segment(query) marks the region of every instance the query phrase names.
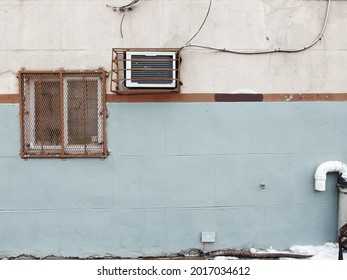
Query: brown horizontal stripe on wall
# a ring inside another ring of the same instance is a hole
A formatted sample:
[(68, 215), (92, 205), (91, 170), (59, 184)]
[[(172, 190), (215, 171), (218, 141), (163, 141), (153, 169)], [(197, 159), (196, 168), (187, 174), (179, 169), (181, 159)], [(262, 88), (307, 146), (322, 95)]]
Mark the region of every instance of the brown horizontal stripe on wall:
[(19, 94), (0, 94), (0, 103), (19, 103)]
[(193, 94), (177, 94), (161, 94), (139, 95), (129, 95), (107, 94), (106, 99), (107, 102), (113, 102), (117, 103), (122, 102), (189, 102), (303, 102), (336, 101), (347, 101), (347, 93), (311, 93), (302, 94), (298, 93), (294, 94), (224, 94), (220, 93), (214, 94), (205, 93)]
[[(202, 93), (196, 94), (158, 94), (136, 95), (121, 95), (109, 93), (106, 96), (106, 102), (112, 103), (133, 102), (137, 103), (156, 102), (180, 102), (184, 103), (193, 102), (263, 102), (335, 102), (333, 101), (343, 102), (347, 102), (347, 93), (308, 93), (302, 94), (298, 93), (294, 94), (211, 94), (207, 93), (203, 94)], [(19, 94), (0, 94), (0, 103), (19, 103)]]
[(108, 94), (106, 96), (106, 102), (215, 102), (215, 94), (182, 94), (175, 93), (171, 94), (157, 94), (135, 95), (128, 95)]
[(310, 94), (306, 93), (308, 94), (264, 94), (264, 101), (267, 102), (305, 102), (324, 101), (347, 101), (347, 93), (314, 93)]

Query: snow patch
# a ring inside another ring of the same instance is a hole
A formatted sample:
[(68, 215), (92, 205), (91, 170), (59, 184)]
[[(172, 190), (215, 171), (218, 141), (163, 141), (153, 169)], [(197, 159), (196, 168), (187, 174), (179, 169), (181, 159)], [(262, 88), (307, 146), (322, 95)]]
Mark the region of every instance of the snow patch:
[[(323, 245), (316, 246), (310, 245), (297, 245), (290, 247), (289, 251), (279, 251), (272, 248), (271, 247), (265, 251), (258, 251), (253, 248), (251, 250), (252, 253), (262, 253), (266, 252), (271, 253), (290, 253), (308, 255), (314, 255), (310, 258), (305, 259), (308, 260), (337, 260), (338, 258), (338, 244), (336, 243), (326, 243)], [(344, 260), (347, 260), (347, 252), (343, 252)], [(288, 259), (286, 258), (281, 258), (284, 259)]]
[[(320, 260), (337, 260), (338, 256), (338, 244), (334, 243), (326, 243), (326, 244), (319, 246), (313, 246), (309, 245), (305, 246), (296, 245), (291, 247), (290, 250), (295, 253), (304, 254), (309, 254), (314, 256), (309, 259)], [(347, 255), (345, 252), (344, 255), (344, 259), (347, 259)]]

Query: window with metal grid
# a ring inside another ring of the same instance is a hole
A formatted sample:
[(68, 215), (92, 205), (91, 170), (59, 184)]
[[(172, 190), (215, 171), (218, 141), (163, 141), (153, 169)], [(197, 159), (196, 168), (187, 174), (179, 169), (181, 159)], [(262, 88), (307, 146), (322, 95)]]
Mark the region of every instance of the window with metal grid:
[(22, 158), (41, 157), (107, 157), (106, 135), (105, 76), (105, 71), (69, 72), (60, 70), (51, 72), (23, 71), (19, 72), (21, 103), (20, 101), (21, 129), (21, 154)]

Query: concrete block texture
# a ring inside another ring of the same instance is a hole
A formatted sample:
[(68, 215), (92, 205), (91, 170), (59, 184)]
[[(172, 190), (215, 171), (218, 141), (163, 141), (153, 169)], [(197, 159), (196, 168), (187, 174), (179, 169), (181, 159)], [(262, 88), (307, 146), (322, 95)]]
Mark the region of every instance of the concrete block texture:
[[(110, 115), (107, 121), (107, 130), (110, 156), (105, 159), (22, 159), (18, 158), (19, 140), (18, 105), (0, 105), (0, 116), (4, 133), (0, 158), (0, 255), (5, 256), (15, 256), (20, 254), (70, 256), (131, 256), (168, 254), (189, 248), (198, 248), (205, 251), (226, 248), (266, 248), (271, 247), (285, 249), (293, 245), (321, 244), (336, 240), (337, 206), (336, 173), (328, 176), (326, 193), (314, 192), (313, 174), (319, 164), (328, 160), (346, 161), (346, 129), (343, 124), (347, 112), (345, 103), (335, 102), (327, 103), (308, 102), (304, 103), (190, 103), (107, 104)], [(216, 232), (216, 242), (209, 244), (200, 243), (200, 232)]]
[[(322, 244), (336, 239), (337, 209), (336, 173), (328, 176), (326, 193), (314, 192), (313, 173), (319, 164), (328, 160), (346, 161), (347, 128), (345, 124), (347, 113), (346, 102), (261, 102), (255, 103), (108, 103), (107, 137), (110, 154), (106, 159), (19, 159), (20, 142), (19, 105), (0, 104), (0, 256), (16, 256), (22, 254), (40, 256), (131, 256), (167, 254), (190, 248), (198, 248), (205, 251), (226, 248), (288, 248), (293, 245)], [(198, 30), (207, 12), (209, 0), (142, 0), (124, 16), (105, 6), (127, 4), (128, 1), (63, 0), (59, 1), (31, 0), (0, 0), (0, 94), (18, 93), (17, 70), (95, 69), (103, 67), (110, 72), (111, 48), (182, 48)], [(345, 71), (347, 63), (347, 1), (332, 1), (329, 20), (324, 35), (317, 45), (304, 52), (246, 56), (193, 48), (182, 49), (182, 93), (234, 93), (240, 91), (264, 93), (306, 93), (345, 93), (347, 85)], [(309, 44), (320, 32), (324, 19), (327, 1), (214, 0), (204, 27), (191, 43), (203, 46), (241, 50), (259, 50), (277, 48), (297, 48)], [(216, 242), (207, 245), (200, 242), (200, 232), (216, 232)]]

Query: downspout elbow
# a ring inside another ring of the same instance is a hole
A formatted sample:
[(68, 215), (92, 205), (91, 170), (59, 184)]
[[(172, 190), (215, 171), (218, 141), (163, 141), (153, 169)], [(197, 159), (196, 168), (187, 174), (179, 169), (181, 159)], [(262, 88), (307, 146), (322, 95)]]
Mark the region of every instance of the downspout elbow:
[(346, 164), (343, 163), (338, 161), (328, 161), (319, 165), (316, 170), (314, 175), (315, 183), (315, 190), (318, 191), (325, 191), (326, 189), (326, 179), (327, 173), (332, 172), (339, 172), (340, 176), (347, 179), (347, 168)]

